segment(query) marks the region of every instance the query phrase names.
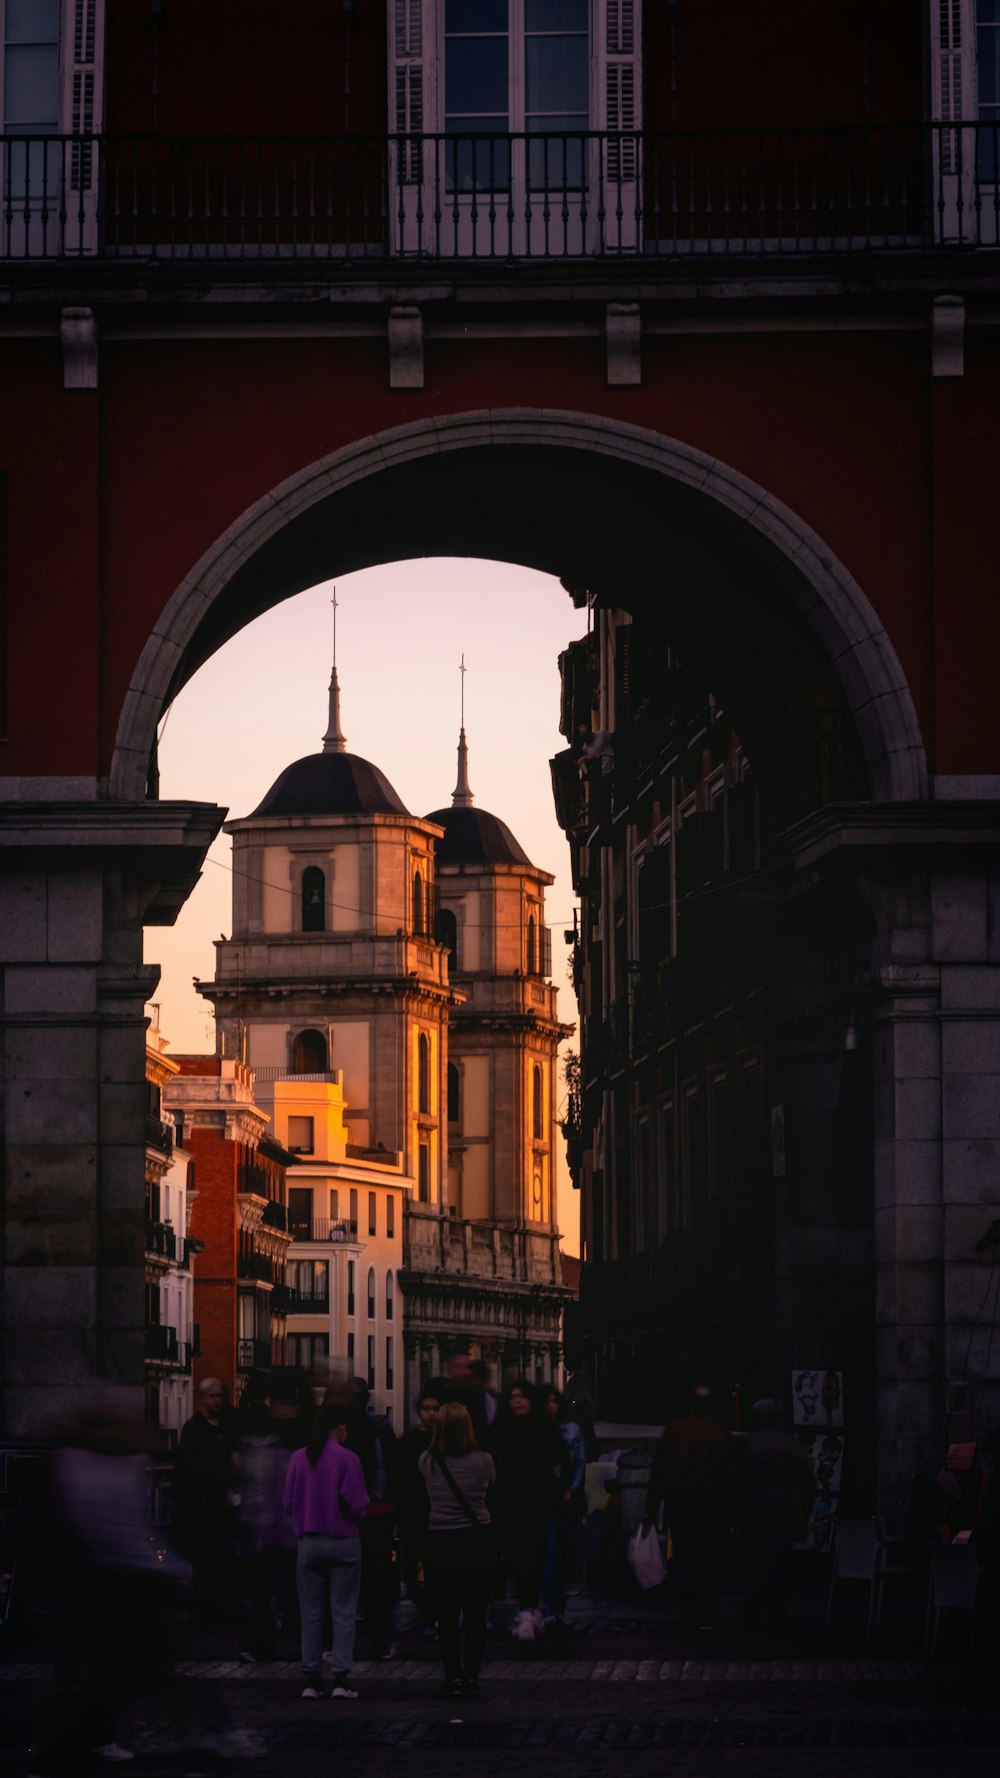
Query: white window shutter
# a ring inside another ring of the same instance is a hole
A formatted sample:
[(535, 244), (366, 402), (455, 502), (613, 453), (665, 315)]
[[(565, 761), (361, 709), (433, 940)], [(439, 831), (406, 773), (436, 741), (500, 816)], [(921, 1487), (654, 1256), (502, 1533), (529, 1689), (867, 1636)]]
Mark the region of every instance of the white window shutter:
[(404, 139), (399, 152), (398, 178), (402, 184), (418, 183), (422, 176), (422, 147), (419, 139), (425, 129), (432, 127), (427, 115), (428, 78), (427, 59), (434, 37), (434, 6), (427, 0), (389, 0), (390, 128), (396, 136)]
[(935, 205), (935, 226), (942, 239), (968, 240), (971, 224), (976, 155), (975, 131), (971, 127), (977, 115), (975, 40), (975, 0), (930, 0), (929, 21), (932, 122), (948, 126), (934, 131)]
[[(641, 0), (599, 0), (597, 11), (597, 44), (600, 69), (603, 60), (603, 128), (608, 132), (607, 159), (607, 176), (614, 181), (632, 181), (637, 177), (638, 159), (636, 140), (628, 135), (641, 129)], [(625, 131), (624, 139), (616, 135)]]
[[(77, 136), (89, 136), (100, 131), (103, 123), (103, 81), (105, 0), (65, 0), (63, 12), (63, 35), (61, 47), (62, 79), (61, 127), (64, 132)], [(74, 144), (71, 153), (71, 189), (75, 192), (89, 192), (95, 176), (92, 148), (86, 144)]]

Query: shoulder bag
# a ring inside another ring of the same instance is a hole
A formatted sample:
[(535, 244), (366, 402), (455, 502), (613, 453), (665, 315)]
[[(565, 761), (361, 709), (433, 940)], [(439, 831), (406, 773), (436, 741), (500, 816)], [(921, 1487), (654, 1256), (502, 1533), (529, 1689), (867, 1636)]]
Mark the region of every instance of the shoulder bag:
[(450, 1490), (471, 1524), (478, 1531), (491, 1558), (491, 1596), (498, 1600), (506, 1599), (507, 1579), (506, 1569), (498, 1547), (494, 1526), (481, 1521), (450, 1471), (443, 1457), (431, 1455), (430, 1461), (439, 1467)]

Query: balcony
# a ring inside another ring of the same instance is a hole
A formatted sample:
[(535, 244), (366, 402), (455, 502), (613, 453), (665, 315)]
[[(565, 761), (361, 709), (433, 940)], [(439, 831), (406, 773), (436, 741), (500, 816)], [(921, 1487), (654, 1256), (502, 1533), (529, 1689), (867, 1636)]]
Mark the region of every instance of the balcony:
[(174, 1230), (168, 1225), (159, 1221), (146, 1219), (145, 1252), (147, 1256), (165, 1262), (173, 1261), (177, 1254), (177, 1244)]
[(261, 1221), (264, 1227), (286, 1232), (288, 1228), (288, 1213), (285, 1206), (273, 1200), (269, 1199), (264, 1209)]
[(250, 1338), (237, 1340), (237, 1367), (240, 1372), (248, 1373), (257, 1370), (270, 1370), (272, 1349), (270, 1340)]
[(8, 135), (0, 191), (0, 257), (10, 261), (108, 260), (212, 265), (277, 261), (374, 264), (388, 260), (589, 261), (596, 257), (678, 261), (866, 254), (938, 247), (995, 248), (1000, 244), (1000, 122), (951, 124), (932, 123), (729, 131), (501, 133), (289, 138)]
[(358, 1226), (356, 1221), (346, 1220), (332, 1220), (328, 1218), (315, 1217), (308, 1221), (293, 1220), (289, 1225), (293, 1241), (302, 1242), (309, 1241), (343, 1243), (355, 1242), (358, 1238)]
[(147, 1361), (155, 1363), (176, 1364), (181, 1362), (176, 1328), (159, 1324), (149, 1324), (145, 1331), (145, 1354)]
[(321, 1293), (301, 1292), (289, 1288), (287, 1312), (291, 1314), (327, 1315), (329, 1311), (330, 1301), (328, 1292)]
[(144, 1141), (146, 1146), (169, 1158), (173, 1152), (174, 1131), (171, 1126), (147, 1111), (144, 1120)]
[(245, 1281), (271, 1284), (275, 1283), (275, 1263), (264, 1254), (250, 1253), (239, 1255), (237, 1263), (237, 1275), (240, 1280)]

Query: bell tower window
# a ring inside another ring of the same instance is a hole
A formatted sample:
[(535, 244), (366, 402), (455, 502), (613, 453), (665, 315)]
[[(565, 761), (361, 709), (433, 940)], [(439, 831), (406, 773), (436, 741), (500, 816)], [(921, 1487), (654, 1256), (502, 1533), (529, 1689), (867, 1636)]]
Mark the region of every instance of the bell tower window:
[(309, 866), (303, 872), (301, 890), (302, 932), (320, 932), (326, 930), (326, 883), (324, 870), (316, 866)]
[(542, 1070), (537, 1064), (532, 1067), (532, 1139), (540, 1142), (543, 1138), (543, 1091)]
[(425, 906), (424, 883), (422, 873), (418, 870), (414, 873), (412, 889), (412, 922), (414, 934), (421, 935), (425, 932)]
[(428, 1037), (422, 1033), (418, 1036), (418, 1111), (423, 1114), (430, 1114), (430, 1047)]

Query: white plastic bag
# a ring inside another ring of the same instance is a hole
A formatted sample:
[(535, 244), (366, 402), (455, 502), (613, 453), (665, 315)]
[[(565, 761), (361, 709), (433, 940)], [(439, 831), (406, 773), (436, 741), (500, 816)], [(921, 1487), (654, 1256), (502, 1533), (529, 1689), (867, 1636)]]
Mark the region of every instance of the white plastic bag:
[(665, 1568), (658, 1535), (654, 1526), (640, 1527), (628, 1544), (628, 1559), (638, 1582), (645, 1590), (661, 1585), (665, 1577)]

